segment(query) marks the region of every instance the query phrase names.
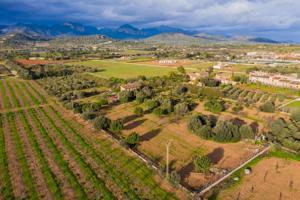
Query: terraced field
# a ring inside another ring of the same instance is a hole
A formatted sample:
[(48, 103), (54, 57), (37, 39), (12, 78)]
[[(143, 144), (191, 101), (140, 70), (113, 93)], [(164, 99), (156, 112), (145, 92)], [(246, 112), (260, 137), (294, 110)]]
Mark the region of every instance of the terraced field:
[(74, 120), (74, 116), (59, 105), (49, 100), (44, 92), (33, 82), (14, 79), (1, 80), (0, 145), (0, 199), (127, 199), (177, 199), (174, 195), (161, 188), (162, 184), (152, 170), (139, 160), (114, 142), (109, 137), (94, 130), (90, 127)]

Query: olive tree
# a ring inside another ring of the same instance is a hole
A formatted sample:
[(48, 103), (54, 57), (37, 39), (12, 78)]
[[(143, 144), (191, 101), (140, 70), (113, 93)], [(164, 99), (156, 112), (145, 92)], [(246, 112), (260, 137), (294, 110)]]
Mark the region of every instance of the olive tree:
[(198, 172), (205, 173), (206, 175), (209, 171), (212, 164), (210, 158), (207, 156), (197, 156), (194, 161), (195, 170)]
[(229, 121), (218, 121), (216, 125), (213, 129), (214, 135), (214, 140), (221, 142), (236, 142), (240, 140), (240, 135), (238, 126)]
[(140, 136), (135, 132), (132, 133), (126, 137), (126, 143), (131, 147), (133, 147), (137, 145), (140, 139)]
[(110, 126), (111, 120), (107, 118), (106, 117), (101, 115), (102, 116), (97, 116), (99, 117), (95, 118), (93, 125), (95, 129), (96, 128), (98, 130), (107, 130)]

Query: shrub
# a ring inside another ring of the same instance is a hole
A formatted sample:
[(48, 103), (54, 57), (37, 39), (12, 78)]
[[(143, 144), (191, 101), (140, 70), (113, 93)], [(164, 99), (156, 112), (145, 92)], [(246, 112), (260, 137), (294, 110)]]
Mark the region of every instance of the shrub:
[(199, 172), (207, 174), (209, 172), (211, 165), (211, 160), (206, 156), (197, 156), (194, 161), (194, 165), (197, 172)]
[(95, 118), (96, 116), (97, 115), (93, 112), (91, 112), (87, 111), (89, 112), (84, 112), (82, 115), (83, 119), (87, 120), (91, 120)]
[(186, 86), (182, 85), (181, 85), (177, 87), (176, 88), (175, 90), (177, 95), (180, 95), (185, 93), (189, 90), (188, 89)]
[(149, 110), (152, 110), (158, 107), (159, 106), (159, 102), (156, 100), (148, 100), (147, 103), (146, 103)]
[(178, 68), (177, 66), (177, 71), (182, 74), (186, 74), (185, 68), (183, 66), (179, 66)]
[(142, 116), (144, 112), (143, 109), (144, 108), (139, 107), (135, 107), (134, 111), (134, 115), (135, 114), (138, 116)]
[(204, 105), (204, 106), (206, 110), (214, 113), (218, 113), (224, 111), (225, 109), (224, 101), (215, 99), (214, 99), (207, 101)]
[(123, 128), (123, 126), (124, 126), (122, 121), (120, 120), (113, 120), (115, 121), (111, 121), (109, 128), (110, 131), (114, 133), (120, 133)]
[(232, 108), (233, 112), (237, 113), (242, 110), (243, 110), (243, 106), (240, 104), (234, 104), (236, 105)]
[(174, 110), (175, 101), (174, 100), (170, 98), (165, 98), (167, 99), (162, 99), (161, 105), (161, 109), (165, 111), (163, 111), (165, 115), (166, 114), (173, 112)]
[(220, 81), (215, 79), (209, 78), (201, 78), (200, 81), (204, 86), (212, 87), (216, 87), (220, 85)]
[(272, 102), (266, 102), (260, 106), (260, 110), (264, 112), (268, 112), (271, 113), (275, 112), (275, 104)]
[(144, 101), (147, 97), (145, 93), (141, 91), (137, 91), (139, 92), (136, 92), (136, 101), (139, 103), (143, 103)]
[(181, 180), (181, 178), (179, 174), (178, 174), (175, 170), (171, 172), (169, 178), (169, 182), (174, 186), (180, 185), (179, 184)]
[(184, 115), (188, 113), (189, 111), (189, 107), (187, 103), (180, 103), (176, 105), (175, 104), (174, 111), (177, 115)]
[(140, 139), (140, 136), (135, 132), (131, 133), (131, 134), (127, 136), (126, 141), (127, 144), (131, 147), (133, 147), (137, 145)]
[(104, 116), (99, 116), (96, 118), (95, 119), (93, 124), (95, 129), (96, 128), (98, 130), (106, 130), (110, 127), (110, 123), (111, 123), (110, 119), (109, 119)]
[(239, 131), (238, 126), (229, 121), (218, 121), (218, 122), (214, 128), (213, 127), (214, 136), (214, 140), (218, 141), (219, 142), (236, 142), (240, 140), (240, 135)]
[(291, 118), (297, 122), (300, 121), (300, 110), (298, 107), (297, 109), (293, 109), (293, 111), (291, 113)]
[(207, 116), (199, 114), (195, 115), (193, 115), (193, 116), (189, 118), (187, 126), (189, 131), (205, 139), (207, 139), (211, 137), (212, 128), (211, 128), (213, 124), (212, 124), (211, 120)]
[(246, 124), (245, 124), (243, 125), (239, 128), (239, 131), (242, 139), (253, 139), (255, 138), (255, 134), (252, 128), (250, 128), (252, 127)]
[(167, 114), (168, 113), (167, 110), (165, 110), (159, 107), (158, 107), (153, 110), (153, 114), (158, 115), (156, 116), (161, 116)]
[(135, 97), (133, 92), (131, 91), (121, 91), (119, 94), (119, 99), (121, 103), (124, 103), (129, 102), (133, 100), (134, 100)]

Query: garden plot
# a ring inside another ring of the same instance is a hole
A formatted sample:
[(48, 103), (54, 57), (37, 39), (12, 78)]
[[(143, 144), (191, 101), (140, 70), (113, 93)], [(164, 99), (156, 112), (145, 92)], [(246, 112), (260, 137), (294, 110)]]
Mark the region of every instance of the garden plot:
[(133, 132), (137, 132), (140, 136), (140, 143), (137, 148), (140, 151), (164, 166), (166, 155), (166, 142), (172, 140), (172, 146), (170, 150), (170, 157), (171, 163), (170, 167), (180, 173), (183, 184), (192, 189), (199, 189), (220, 176), (221, 175), (209, 176), (205, 176), (202, 174), (194, 173), (193, 164), (193, 158), (200, 153), (209, 155), (213, 161), (214, 167), (227, 170), (233, 169), (253, 155), (254, 155), (257, 150), (257, 146), (243, 142), (235, 143), (218, 143), (213, 141), (201, 139), (199, 137), (188, 132), (186, 127), (186, 119), (177, 120), (173, 120), (167, 117), (160, 118), (152, 114), (146, 114), (142, 117), (138, 117), (133, 114), (133, 106), (130, 104), (125, 104), (116, 106), (107, 111), (107, 116), (112, 119), (117, 119), (121, 118), (125, 119), (124, 129), (121, 135), (126, 136)]

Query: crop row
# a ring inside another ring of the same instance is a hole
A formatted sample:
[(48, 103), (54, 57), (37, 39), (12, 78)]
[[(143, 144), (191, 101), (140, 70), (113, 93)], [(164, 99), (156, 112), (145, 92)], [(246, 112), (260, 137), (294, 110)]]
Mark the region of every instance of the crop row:
[(277, 102), (275, 101), (279, 100), (277, 101), (283, 101), (284, 97), (278, 94), (262, 93), (263, 92), (252, 91), (244, 89), (239, 88), (239, 87), (228, 86), (224, 88), (223, 91), (226, 97), (236, 100), (243, 100), (243, 102), (252, 103), (263, 103), (267, 101)]
[[(64, 121), (60, 118), (56, 118), (63, 123), (64, 127), (66, 127), (69, 129), (66, 131), (64, 131), (64, 135), (65, 134), (69, 133), (72, 138), (76, 139), (77, 140), (73, 143), (74, 147), (77, 143), (78, 145), (78, 149), (85, 149), (86, 151), (104, 171), (108, 174), (123, 191), (125, 196), (126, 196), (131, 199), (139, 199), (138, 195), (135, 192), (130, 186), (131, 185), (128, 181), (128, 177), (125, 176), (121, 173), (115, 169), (115, 167), (110, 165), (104, 161), (100, 155), (96, 153), (95, 149), (80, 136), (77, 131), (71, 127)], [(54, 122), (51, 115), (51, 117), (44, 111), (46, 110), (42, 110), (43, 114), (46, 116), (50, 123), (54, 124)], [(57, 115), (54, 117), (58, 117)]]
[(5, 199), (13, 199), (13, 190), (10, 178), (8, 166), (8, 161), (6, 153), (6, 149), (4, 133), (3, 126), (3, 119), (4, 117), (1, 113), (0, 115), (0, 196), (1, 196)]
[(124, 178), (126, 184), (128, 184), (135, 188), (140, 196), (145, 198), (154, 199), (166, 199), (164, 198), (172, 199), (173, 196), (161, 189), (157, 183), (153, 179), (153, 172), (140, 161), (130, 156), (126, 155), (126, 153), (118, 147), (113, 147), (111, 141), (105, 140), (94, 140), (85, 134), (80, 134), (83, 130), (73, 124), (69, 121), (65, 120), (63, 116), (55, 109), (50, 105), (50, 109), (57, 115), (51, 118), (58, 118), (62, 122), (64, 127), (68, 127), (70, 133), (76, 138), (78, 142), (90, 152), (95, 160), (104, 168), (108, 168), (108, 173), (113, 177), (117, 176), (119, 181), (118, 185), (122, 183), (120, 179)]
[(27, 81), (21, 81), (13, 79), (8, 79), (4, 80), (0, 80), (0, 109), (4, 109), (17, 108), (26, 107), (34, 105), (39, 105), (42, 103), (46, 103), (47, 99), (31, 84)]
[[(113, 194), (109, 191), (105, 185), (105, 182), (97, 176), (97, 175), (93, 170), (91, 166), (86, 162), (83, 155), (79, 153), (74, 144), (70, 143), (70, 141), (66, 138), (64, 134), (61, 130), (47, 114), (48, 113), (44, 113), (47, 118), (47, 123), (54, 129), (57, 136), (64, 146), (79, 165), (80, 167), (85, 173), (88, 177), (87, 177), (92, 183), (95, 188), (99, 191), (100, 191), (103, 196), (103, 199), (114, 199), (114, 198)], [(45, 110), (39, 109), (43, 111)]]
[(3, 98), (1, 99), (2, 103), (1, 108), (9, 108), (11, 107), (11, 103), (7, 94), (8, 90), (7, 92), (6, 89), (4, 85), (4, 81), (1, 81), (0, 79), (0, 92), (1, 96), (0, 98)]
[(30, 171), (28, 163), (25, 154), (23, 145), (16, 126), (15, 119), (15, 113), (10, 112), (6, 114), (10, 128), (10, 131), (12, 135), (12, 139), (15, 146), (16, 154), (18, 155), (16, 155), (18, 159), (22, 173), (22, 179), (26, 188), (28, 197), (26, 198), (31, 199), (38, 199), (38, 194), (36, 188), (34, 184), (35, 182)]
[(47, 131), (40, 121), (36, 115), (36, 111), (33, 109), (29, 109), (29, 113), (31, 118), (32, 119), (34, 124), (37, 128), (42, 137), (46, 144), (48, 149), (50, 149), (53, 154), (54, 154), (54, 159), (58, 166), (59, 166), (63, 173), (65, 178), (71, 186), (74, 191), (75, 191), (77, 198), (82, 199), (87, 199), (87, 195), (84, 189), (80, 184), (77, 179), (75, 174), (74, 173), (70, 168), (68, 162), (64, 159), (63, 155), (59, 150), (55, 144), (52, 138), (48, 135)]

